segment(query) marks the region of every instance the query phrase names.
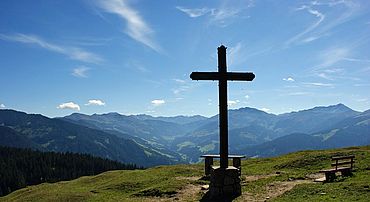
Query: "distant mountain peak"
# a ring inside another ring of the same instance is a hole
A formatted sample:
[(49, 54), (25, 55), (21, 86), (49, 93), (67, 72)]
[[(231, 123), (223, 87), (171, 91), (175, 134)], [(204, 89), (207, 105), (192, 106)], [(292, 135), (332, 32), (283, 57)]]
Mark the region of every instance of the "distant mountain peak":
[(110, 112), (108, 113), (107, 114), (107, 115), (116, 116), (120, 116), (122, 115), (117, 112)]
[(326, 111), (331, 111), (333, 113), (341, 112), (345, 112), (349, 111), (353, 112), (355, 111), (345, 105), (341, 103), (338, 103), (340, 104), (325, 106), (321, 106), (313, 108), (313, 110)]
[(104, 116), (108, 117), (112, 117), (112, 118), (116, 117), (120, 117), (125, 116), (117, 112), (108, 112), (110, 113), (100, 114), (94, 114), (91, 116), (95, 116), (99, 117), (103, 116), (104, 118)]
[(85, 114), (76, 112), (74, 113), (73, 113), (69, 116), (87, 116)]
[(259, 109), (248, 107), (242, 107), (244, 108), (234, 109), (229, 110), (231, 111), (235, 111), (244, 112), (257, 113), (270, 114), (266, 112)]

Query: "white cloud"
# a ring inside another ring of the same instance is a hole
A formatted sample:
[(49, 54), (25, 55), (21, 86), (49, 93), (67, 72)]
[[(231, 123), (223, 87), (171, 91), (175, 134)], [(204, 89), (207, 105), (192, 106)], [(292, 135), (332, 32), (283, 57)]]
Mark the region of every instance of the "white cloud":
[(80, 111), (80, 107), (79, 105), (72, 102), (65, 102), (67, 103), (63, 103), (56, 107), (59, 109), (70, 109)]
[(0, 39), (8, 41), (13, 41), (22, 43), (38, 45), (38, 46), (50, 51), (65, 55), (69, 57), (74, 60), (91, 63), (98, 63), (103, 61), (103, 60), (100, 56), (77, 47), (69, 47), (58, 45), (48, 42), (45, 40), (37, 36), (33, 35), (29, 35), (17, 33), (18, 34), (8, 35), (0, 34)]
[(269, 112), (271, 110), (268, 108), (261, 108), (260, 110), (264, 111), (265, 112)]
[(5, 108), (6, 106), (4, 104), (0, 104), (0, 108)]
[(228, 105), (231, 106), (236, 105), (241, 101), (237, 100), (228, 100)]
[(152, 36), (154, 32), (144, 20), (143, 20), (138, 11), (132, 8), (128, 5), (126, 0), (99, 0), (97, 5), (102, 9), (109, 13), (116, 14), (126, 22), (126, 28), (125, 33), (135, 40), (145, 45), (158, 52), (162, 51), (160, 46), (154, 41)]
[(165, 100), (159, 99), (155, 99), (157, 100), (152, 100), (151, 102), (153, 106), (159, 106), (165, 104)]
[(91, 68), (83, 67), (85, 66), (82, 66), (78, 67), (74, 69), (73, 68), (72, 75), (76, 77), (86, 78), (88, 77), (87, 75), (87, 71)]
[(292, 82), (296, 81), (291, 77), (287, 77), (289, 78), (283, 78), (284, 81)]
[(188, 16), (192, 18), (196, 18), (204, 15), (211, 11), (211, 9), (207, 8), (193, 8), (195, 9), (186, 8), (178, 6), (176, 8), (181, 11), (188, 15)]
[(246, 98), (244, 99), (249, 99), (251, 97), (248, 95), (243, 96)]
[(88, 106), (92, 105), (101, 106), (105, 106), (105, 102), (101, 100), (97, 99), (91, 99), (93, 100), (89, 100), (87, 104), (84, 104)]

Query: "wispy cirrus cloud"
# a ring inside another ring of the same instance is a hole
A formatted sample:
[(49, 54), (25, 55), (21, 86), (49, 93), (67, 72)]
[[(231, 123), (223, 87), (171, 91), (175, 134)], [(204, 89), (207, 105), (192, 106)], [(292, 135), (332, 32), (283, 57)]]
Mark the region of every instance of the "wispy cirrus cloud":
[(98, 55), (78, 47), (66, 46), (58, 45), (47, 41), (38, 36), (34, 35), (30, 35), (18, 33), (9, 35), (4, 34), (0, 34), (0, 39), (7, 41), (12, 41), (21, 43), (28, 44), (36, 45), (49, 51), (65, 55), (74, 60), (90, 63), (99, 63), (103, 61), (103, 59)]
[(182, 85), (180, 86), (179, 86), (173, 89), (172, 92), (177, 96), (181, 96), (182, 93), (187, 91), (192, 87), (188, 85)]
[(304, 82), (303, 84), (308, 87), (334, 87), (334, 84), (330, 83), (313, 82), (312, 82)]
[(309, 95), (313, 93), (308, 92), (300, 91), (298, 92), (291, 92), (286, 94), (286, 95), (291, 96), (298, 96)]
[(237, 18), (242, 10), (244, 10), (241, 8), (234, 7), (232, 8), (225, 8), (215, 9), (211, 10), (211, 16), (210, 21), (211, 23), (222, 27), (226, 27), (228, 24), (232, 22), (232, 20)]
[(155, 42), (153, 35), (154, 32), (148, 24), (144, 20), (138, 11), (129, 6), (126, 0), (98, 0), (96, 4), (98, 7), (102, 9), (106, 12), (117, 15), (126, 22), (126, 28), (124, 32), (132, 38), (137, 41), (158, 52), (162, 52), (162, 48)]
[(241, 42), (238, 42), (235, 46), (231, 47), (230, 46), (229, 57), (229, 61), (228, 61), (230, 66), (237, 64), (239, 64), (245, 61), (246, 59), (245, 55), (244, 54), (241, 50), (242, 50), (243, 46)]
[(176, 84), (174, 88), (172, 88), (172, 91), (176, 98), (182, 97), (184, 93), (194, 88), (195, 86), (195, 84), (194, 83), (190, 83), (185, 80), (176, 78), (172, 80), (176, 83)]
[[(366, 59), (358, 58), (354, 57), (354, 52), (352, 49), (351, 45), (345, 47), (335, 47), (331, 48), (318, 52), (317, 59), (320, 63), (311, 68), (310, 73), (312, 75), (323, 79), (330, 80), (342, 79), (351, 80), (359, 80), (359, 77), (363, 77), (363, 74), (361, 74), (361, 67), (367, 66), (370, 64), (370, 60)], [(351, 65), (352, 63), (356, 63), (356, 65)], [(353, 68), (353, 67), (357, 67), (357, 70)]]
[(348, 48), (336, 47), (335, 48), (331, 48), (320, 52), (319, 54), (319, 58), (322, 62), (321, 64), (317, 65), (317, 68), (324, 68), (329, 67), (336, 63), (349, 57), (350, 55), (350, 51)]
[[(240, 19), (240, 14), (247, 9), (254, 6), (253, 1), (249, 0), (244, 0), (242, 1), (229, 3), (225, 2), (217, 8), (215, 7), (210, 8), (208, 7), (195, 8), (191, 8), (180, 6), (175, 7), (180, 11), (186, 14), (190, 17), (192, 18), (196, 18), (204, 16), (207, 16), (209, 21), (212, 25), (216, 25), (218, 26), (225, 27), (231, 23), (234, 19)], [(250, 16), (245, 16), (246, 19)]]
[[(306, 29), (299, 33), (294, 36), (287, 41), (286, 41), (285, 45), (288, 46), (294, 43), (298, 40), (302, 39), (306, 34), (312, 31), (321, 24), (324, 19), (325, 19), (325, 15), (317, 10), (315, 10), (308, 6), (303, 6), (297, 9), (298, 10), (305, 10), (310, 14), (316, 17), (317, 18), (316, 22), (315, 22), (308, 27)], [(319, 38), (318, 36), (312, 36), (305, 39), (304, 42), (309, 42), (315, 40)]]
[(65, 102), (67, 103), (63, 103), (57, 106), (58, 109), (70, 109), (80, 111), (80, 106), (77, 104), (73, 102)]
[(196, 8), (190, 9), (192, 8), (187, 8), (179, 6), (178, 6), (175, 8), (183, 12), (189, 16), (189, 17), (194, 18), (200, 17), (212, 11), (210, 10), (212, 9), (206, 8)]
[[(285, 42), (285, 46), (288, 47), (291, 45), (311, 42), (316, 40), (324, 36), (330, 35), (330, 30), (350, 20), (355, 16), (361, 13), (361, 7), (360, 2), (339, 0), (335, 0), (331, 1), (312, 1), (308, 3), (297, 8), (296, 11), (305, 11), (317, 19), (306, 28), (302, 31), (292, 37)], [(325, 10), (325, 13), (321, 12)]]
[(182, 79), (173, 79), (174, 81), (181, 84), (186, 83), (186, 81)]
[[(253, 50), (249, 47), (245, 45), (245, 43), (241, 42), (238, 42), (232, 46), (228, 47), (228, 63), (231, 68), (233, 65), (237, 65), (244, 64), (248, 59), (248, 58), (267, 53), (268, 52), (272, 50), (272, 46), (270, 47), (265, 48), (256, 50)], [(215, 54), (211, 56), (216, 58), (218, 56)]]
[(92, 99), (88, 101), (89, 102), (84, 105), (88, 106), (105, 106), (106, 103), (103, 101), (99, 99)]
[(79, 66), (81, 67), (74, 68), (72, 72), (72, 75), (76, 77), (85, 78), (87, 78), (88, 77), (87, 72), (90, 68), (83, 66)]

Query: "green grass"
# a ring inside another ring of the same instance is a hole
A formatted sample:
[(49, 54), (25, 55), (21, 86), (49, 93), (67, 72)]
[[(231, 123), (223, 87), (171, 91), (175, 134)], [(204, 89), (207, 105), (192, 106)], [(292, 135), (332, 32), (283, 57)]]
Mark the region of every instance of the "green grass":
[[(201, 165), (186, 166), (180, 164), (175, 166), (161, 166), (145, 170), (123, 171), (110, 171), (94, 176), (82, 177), (75, 180), (55, 183), (45, 183), (40, 185), (32, 186), (14, 192), (7, 196), (0, 198), (0, 201), (131, 201), (135, 198), (146, 197), (168, 197), (176, 193), (189, 182), (185, 177), (190, 177), (195, 175), (200, 176), (202, 171)], [(185, 179), (176, 179), (181, 176)]]
[[(260, 200), (269, 195), (265, 188), (273, 184), (289, 182), (299, 179), (307, 179), (308, 175), (316, 173), (322, 169), (329, 168), (331, 162), (330, 157), (337, 155), (347, 155), (354, 154), (356, 158), (355, 171), (353, 177), (339, 178), (333, 183), (312, 183), (300, 184), (279, 196), (270, 199), (270, 201), (368, 201), (370, 194), (370, 146), (332, 150), (306, 151), (293, 153), (275, 158), (255, 159), (250, 159), (242, 161), (242, 175), (243, 179), (248, 176), (261, 176), (252, 181), (242, 181), (242, 189), (244, 194), (249, 194), (252, 198)], [(124, 171), (112, 171), (93, 176), (82, 177), (75, 180), (55, 183), (46, 183), (25, 188), (14, 192), (4, 197), (0, 197), (0, 201), (152, 201), (158, 199), (173, 200), (180, 195), (176, 195), (190, 185), (199, 187), (209, 182), (202, 180), (197, 180), (203, 173), (203, 164), (189, 165), (161, 166), (144, 170)], [(204, 193), (199, 192), (179, 201), (199, 201)], [(245, 196), (239, 196), (235, 201), (243, 201)]]
[[(329, 168), (330, 159), (326, 159), (327, 155), (348, 155), (352, 154), (356, 156), (355, 171), (351, 177), (338, 177), (334, 183), (318, 183), (298, 185), (293, 189), (276, 198), (274, 201), (369, 201), (370, 191), (370, 146), (365, 147), (357, 147), (344, 149), (339, 151), (337, 150), (314, 152), (310, 152), (312, 155), (316, 154), (321, 156), (323, 160), (315, 166), (306, 166), (310, 174), (322, 168)], [(291, 172), (298, 175), (302, 175), (307, 172), (297, 169)]]

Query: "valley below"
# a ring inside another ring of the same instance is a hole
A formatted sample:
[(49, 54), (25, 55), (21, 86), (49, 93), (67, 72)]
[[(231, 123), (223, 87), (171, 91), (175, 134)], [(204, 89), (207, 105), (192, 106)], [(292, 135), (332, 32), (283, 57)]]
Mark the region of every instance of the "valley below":
[[(28, 148), (45, 151), (85, 153), (126, 163), (133, 163), (139, 166), (149, 167), (159, 165), (194, 163), (199, 163), (201, 154), (218, 154), (219, 145), (218, 124), (218, 115), (209, 118), (200, 116), (155, 117), (147, 115), (132, 115), (128, 116), (114, 113), (88, 115), (75, 113), (65, 117), (53, 118), (11, 110), (0, 110), (0, 145), (13, 147)], [(366, 145), (370, 145), (370, 110), (362, 112), (357, 112), (342, 104), (319, 107), (305, 110), (277, 115), (268, 113), (252, 108), (242, 108), (229, 111), (229, 153), (245, 155), (249, 157), (271, 157), (297, 151), (335, 148)]]

